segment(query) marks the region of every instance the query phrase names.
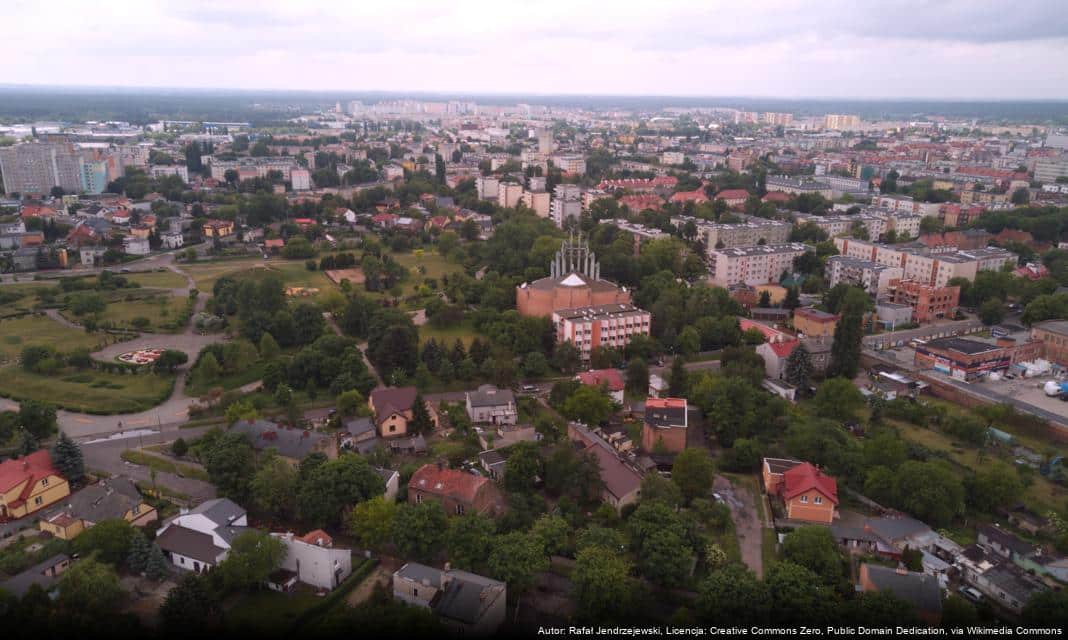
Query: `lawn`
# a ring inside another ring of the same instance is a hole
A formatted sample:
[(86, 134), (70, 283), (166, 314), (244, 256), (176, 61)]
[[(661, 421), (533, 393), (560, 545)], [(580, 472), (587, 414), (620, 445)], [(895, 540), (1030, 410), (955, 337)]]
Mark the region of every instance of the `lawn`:
[(193, 278), (198, 290), (202, 292), (210, 293), (216, 280), (224, 275), (228, 275), (250, 268), (253, 262), (263, 262), (258, 256), (240, 259), (189, 263), (182, 264), (180, 268), (187, 274)]
[(198, 397), (205, 396), (211, 389), (221, 388), (225, 391), (237, 388), (261, 379), (263, 374), (263, 370), (266, 363), (262, 361), (258, 361), (242, 371), (222, 376), (209, 384), (201, 383), (195, 375), (186, 388), (186, 393), (191, 396)]
[(458, 338), (464, 343), (465, 347), (469, 346), (476, 336), (480, 336), (469, 321), (465, 321), (458, 325), (453, 327), (437, 328), (428, 324), (418, 327), (420, 342), (424, 343), (432, 337), (440, 343), (444, 342), (450, 349)]
[(209, 478), (207, 473), (199, 468), (187, 465), (178, 464), (170, 460), (154, 455), (135, 450), (125, 450), (119, 455), (123, 460), (139, 465), (146, 466), (160, 472), (164, 472), (208, 482)]
[(245, 279), (259, 279), (274, 274), (281, 276), (286, 287), (317, 288), (320, 293), (339, 290), (338, 286), (328, 279), (325, 274), (318, 271), (309, 271), (305, 265), (305, 260), (289, 261), (278, 259), (252, 264), (248, 259), (207, 263), (200, 263), (184, 267), (185, 271), (195, 279), (198, 290), (210, 295), (216, 281), (223, 276), (228, 276), (238, 280)]
[(163, 271), (143, 272), (120, 274), (127, 280), (139, 284), (143, 287), (150, 287), (172, 289), (186, 287), (187, 283), (186, 279), (180, 275), (168, 269)]
[(172, 392), (175, 380), (175, 376), (162, 376), (150, 373), (138, 374), (118, 374), (93, 371), (65, 372), (51, 377), (27, 372), (18, 367), (11, 365), (0, 369), (0, 396), (16, 399), (30, 399), (48, 402), (66, 410), (106, 415), (144, 411), (162, 403)]
[(130, 300), (120, 298), (113, 302), (109, 301), (105, 310), (100, 315), (99, 323), (124, 328), (134, 328), (132, 322), (135, 318), (142, 317), (149, 320), (149, 324), (144, 330), (159, 332), (171, 333), (183, 331), (187, 322), (186, 314), (189, 301), (188, 297), (171, 295), (167, 290), (143, 290), (145, 296)]
[(299, 590), (290, 594), (284, 594), (268, 590), (264, 590), (243, 595), (239, 598), (232, 608), (226, 611), (226, 622), (228, 627), (250, 637), (276, 635), (292, 627), (299, 616), (305, 611), (322, 602), (322, 598), (309, 591)]
[(67, 327), (46, 316), (35, 316), (31, 315), (0, 321), (0, 361), (11, 360), (18, 357), (24, 347), (32, 345), (48, 345), (60, 352), (69, 352), (79, 348), (86, 348), (93, 351), (100, 347), (101, 336), (89, 334), (82, 330)]

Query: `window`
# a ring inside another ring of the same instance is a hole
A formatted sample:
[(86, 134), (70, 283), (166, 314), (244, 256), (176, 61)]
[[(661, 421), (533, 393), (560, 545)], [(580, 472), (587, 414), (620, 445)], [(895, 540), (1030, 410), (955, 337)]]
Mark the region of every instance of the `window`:
[(39, 496), (35, 498), (34, 503), (36, 505), (40, 505), (44, 502), (43, 501), (42, 497)]
[(464, 505), (460, 504), (456, 504), (456, 511), (457, 515), (463, 515), (465, 511)]
[(416, 503), (421, 503), (422, 501), (422, 494), (420, 493), (416, 493)]
[(390, 425), (389, 428), (389, 432), (395, 432), (396, 428), (395, 425)]
[(43, 478), (41, 482), (42, 486), (48, 486), (48, 478)]
[(814, 504), (818, 505), (822, 504), (823, 500), (822, 496), (817, 496), (813, 499)]
[(414, 597), (418, 597), (419, 596), (419, 592), (418, 588), (413, 588), (413, 595)]
[(806, 495), (802, 495), (800, 498), (800, 502), (804, 504), (807, 504), (808, 502), (808, 496)]

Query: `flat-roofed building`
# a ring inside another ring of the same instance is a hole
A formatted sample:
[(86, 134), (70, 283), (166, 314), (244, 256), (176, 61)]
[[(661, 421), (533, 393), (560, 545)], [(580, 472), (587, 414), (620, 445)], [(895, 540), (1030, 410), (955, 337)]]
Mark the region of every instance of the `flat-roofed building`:
[(691, 222), (695, 225), (698, 239), (702, 240), (709, 255), (716, 249), (750, 246), (765, 244), (779, 244), (788, 242), (793, 226), (785, 222), (746, 215), (740, 223), (718, 223), (688, 216), (675, 216), (671, 221), (681, 231)]
[(837, 255), (829, 257), (826, 264), (830, 288), (842, 283), (854, 285), (863, 288), (872, 296), (879, 297), (886, 293), (892, 280), (899, 279), (903, 276), (903, 268), (890, 266), (872, 261), (848, 256)]
[(713, 266), (711, 280), (716, 286), (728, 287), (732, 285), (742, 283), (753, 286), (777, 281), (783, 272), (792, 270), (794, 259), (807, 251), (808, 247), (804, 243), (793, 243), (773, 244), (728, 248), (710, 251), (709, 256)]
[(896, 279), (891, 281), (887, 292), (888, 300), (893, 303), (907, 305), (913, 309), (912, 320), (917, 323), (925, 323), (935, 320), (954, 316), (959, 305), (960, 291), (960, 286), (950, 286), (940, 287), (911, 280)]
[(584, 361), (589, 360), (592, 350), (601, 347), (611, 347), (623, 349), (634, 335), (650, 335), (651, 314), (631, 304), (626, 304), (612, 304), (555, 310), (552, 315), (553, 324), (556, 329), (556, 339), (558, 343), (571, 342), (578, 348)]

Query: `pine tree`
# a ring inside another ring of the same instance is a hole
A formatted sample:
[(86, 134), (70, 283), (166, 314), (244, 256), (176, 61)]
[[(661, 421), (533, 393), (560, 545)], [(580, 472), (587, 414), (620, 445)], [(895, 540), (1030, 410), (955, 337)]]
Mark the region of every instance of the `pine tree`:
[(451, 351), (449, 358), (453, 365), (456, 366), (467, 357), (467, 352), (462, 341), (458, 337)]
[(145, 570), (146, 576), (153, 580), (161, 581), (169, 575), (170, 571), (166, 558), (158, 545), (152, 544), (149, 549)]
[(421, 359), (431, 373), (436, 373), (440, 370), (442, 359), (442, 354), (436, 339), (432, 337), (425, 342), (421, 355)]
[(783, 308), (792, 310), (798, 308), (800, 305), (799, 291), (797, 287), (792, 286), (787, 288), (787, 292), (784, 300), (782, 304)]
[(29, 431), (25, 429), (21, 429), (21, 437), (18, 450), (18, 456), (26, 456), (38, 450), (39, 448), (39, 444), (37, 438)]
[(72, 483), (80, 481), (84, 475), (84, 460), (80, 447), (64, 433), (61, 432), (58, 440), (52, 451), (52, 460), (60, 474)]
[(669, 384), (668, 395), (675, 398), (686, 397), (689, 382), (688, 377), (688, 373), (684, 365), (684, 359), (680, 357), (675, 357), (672, 363)]
[(861, 351), (863, 313), (863, 309), (849, 308), (844, 308), (842, 315), (835, 329), (831, 353), (831, 359), (828, 372), (829, 376), (841, 376), (851, 379), (855, 377), (858, 371)]
[[(469, 355), (476, 365), (480, 365), (490, 356), (490, 347), (487, 343), (476, 337), (472, 342), (470, 346)], [(454, 366), (458, 363), (454, 362)]]
[(138, 574), (144, 573), (147, 569), (152, 546), (142, 533), (138, 532), (133, 537), (130, 544), (129, 554), (127, 558), (127, 565), (131, 572)]
[(812, 370), (810, 353), (802, 343), (791, 353), (786, 362), (785, 375), (787, 382), (799, 389), (808, 389)]
[(410, 423), (411, 430), (419, 434), (428, 434), (432, 432), (434, 425), (424, 400), (421, 394), (417, 394), (414, 401), (412, 411), (413, 417)]

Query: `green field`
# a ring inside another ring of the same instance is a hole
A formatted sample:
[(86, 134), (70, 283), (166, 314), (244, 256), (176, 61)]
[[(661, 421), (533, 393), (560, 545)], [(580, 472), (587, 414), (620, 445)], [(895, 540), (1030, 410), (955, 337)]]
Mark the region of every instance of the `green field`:
[(183, 264), (180, 268), (193, 279), (198, 290), (210, 294), (215, 281), (224, 275), (231, 274), (251, 268), (254, 263), (261, 263), (262, 259), (250, 257), (251, 258), (220, 261), (208, 261)]
[(101, 336), (89, 334), (79, 329), (69, 328), (45, 316), (23, 316), (18, 318), (0, 321), (0, 360), (4, 361), (16, 358), (25, 346), (36, 345), (50, 346), (60, 352), (68, 352), (81, 348), (86, 348), (92, 351), (100, 347)]
[(131, 273), (125, 274), (121, 274), (126, 280), (139, 284), (143, 287), (151, 287), (173, 289), (186, 287), (187, 282), (185, 278), (168, 269), (161, 271)]
[(147, 410), (163, 402), (172, 393), (175, 376), (162, 376), (154, 374), (117, 374), (92, 371), (66, 372), (51, 377), (27, 372), (13, 365), (0, 368), (0, 395), (18, 400), (29, 399), (48, 402), (66, 410), (100, 414), (132, 413)]
[(188, 297), (173, 296), (167, 291), (159, 289), (156, 295), (134, 300), (121, 300), (109, 302), (104, 312), (100, 314), (100, 323), (125, 328), (133, 328), (132, 319), (139, 317), (147, 318), (151, 324), (144, 330), (158, 332), (179, 332), (185, 329), (185, 315), (188, 303)]
[(418, 327), (419, 334), (421, 343), (424, 343), (433, 336), (439, 343), (443, 341), (451, 347), (458, 337), (464, 343), (465, 347), (470, 346), (471, 343), (478, 334), (470, 323), (466, 321), (454, 327), (440, 328), (433, 327), (429, 324)]

